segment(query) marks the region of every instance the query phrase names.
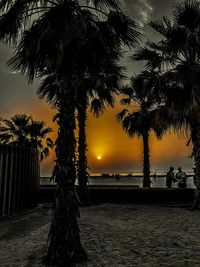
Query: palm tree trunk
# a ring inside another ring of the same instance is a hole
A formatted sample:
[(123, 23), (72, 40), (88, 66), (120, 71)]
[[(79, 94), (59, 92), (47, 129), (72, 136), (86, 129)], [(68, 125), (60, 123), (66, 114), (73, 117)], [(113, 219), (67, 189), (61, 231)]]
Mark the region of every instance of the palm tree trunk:
[(144, 155), (143, 162), (143, 176), (144, 174), (143, 183), (143, 187), (150, 187), (151, 182), (150, 179), (150, 170), (149, 153), (149, 135), (148, 131), (147, 131), (143, 133), (143, 157)]
[(87, 106), (86, 99), (83, 100), (81, 104), (78, 105), (78, 124), (79, 128), (78, 147), (78, 173), (79, 191), (78, 189), (80, 199), (83, 204), (86, 205), (90, 205), (90, 201), (88, 188), (87, 183), (88, 179), (87, 166), (87, 157), (86, 153), (87, 149), (86, 132), (86, 122), (87, 116), (86, 112), (87, 110)]
[(200, 122), (198, 121), (192, 121), (194, 122), (190, 123), (191, 136), (193, 147), (193, 152), (194, 162), (196, 170), (196, 187), (200, 192)]
[(75, 124), (75, 118), (74, 113), (75, 109), (75, 105), (73, 100), (73, 96), (68, 94), (63, 94), (62, 100), (60, 100), (59, 114), (57, 122), (59, 126), (58, 137), (56, 143), (56, 157), (57, 155), (56, 165), (53, 172), (57, 186), (53, 210), (53, 216), (48, 241), (48, 250), (46, 260), (48, 266), (71, 266), (74, 261), (85, 259), (85, 253), (81, 244), (77, 219), (79, 215), (79, 211), (78, 207), (79, 203), (76, 193), (75, 188), (75, 138), (74, 134)]

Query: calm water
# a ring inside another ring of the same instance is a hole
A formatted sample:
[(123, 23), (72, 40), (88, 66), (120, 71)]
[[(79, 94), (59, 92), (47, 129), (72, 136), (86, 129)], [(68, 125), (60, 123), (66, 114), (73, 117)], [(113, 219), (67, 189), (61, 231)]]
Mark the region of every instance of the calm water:
[[(89, 180), (89, 184), (94, 185), (114, 185), (118, 186), (123, 185), (136, 185), (140, 187), (142, 187), (143, 183), (143, 178), (141, 177), (133, 177), (129, 178), (122, 176), (119, 181), (114, 178), (108, 178), (94, 177), (96, 178), (90, 177)], [(166, 186), (166, 178), (164, 177), (158, 177), (155, 179), (156, 178), (151, 178), (151, 187), (154, 188), (165, 188)], [(188, 177), (187, 180), (187, 187), (190, 188), (194, 188), (193, 177)], [(172, 183), (172, 187), (176, 188), (178, 187), (177, 183)]]
[[(124, 175), (125, 176), (120, 176), (120, 178), (116, 179), (116, 177), (104, 177), (96, 175), (97, 176), (90, 176), (88, 180), (90, 186), (91, 185), (111, 185), (115, 186), (128, 185), (135, 185), (141, 187), (142, 187), (142, 183), (143, 179), (141, 176), (136, 176), (128, 177)], [(154, 188), (164, 188), (166, 187), (165, 182), (166, 182), (166, 178), (164, 177), (159, 177), (155, 178), (151, 177), (151, 183), (152, 181), (151, 187)], [(54, 182), (52, 182), (50, 183), (50, 178), (48, 177), (41, 177), (40, 182), (41, 185), (47, 184), (54, 184)], [(188, 176), (187, 181), (187, 187), (190, 188), (194, 188), (193, 178), (192, 176)], [(177, 183), (172, 183), (172, 187), (174, 188), (178, 188)], [(192, 174), (187, 174), (190, 175)]]

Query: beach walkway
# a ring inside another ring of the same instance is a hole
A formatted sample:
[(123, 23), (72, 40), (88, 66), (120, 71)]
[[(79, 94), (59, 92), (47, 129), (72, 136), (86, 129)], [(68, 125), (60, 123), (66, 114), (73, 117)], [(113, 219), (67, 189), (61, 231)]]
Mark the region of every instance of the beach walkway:
[[(169, 206), (166, 204), (160, 205), (138, 204), (109, 204), (105, 203), (103, 204), (80, 209), (81, 213), (80, 223), (82, 242), (87, 252), (89, 261), (83, 264), (77, 264), (78, 267), (163, 267), (200, 267), (200, 210), (190, 212), (187, 207), (174, 205)], [(40, 259), (45, 249), (45, 245), (51, 219), (51, 210), (42, 206), (33, 212), (25, 215), (0, 221), (0, 267), (42, 267)]]

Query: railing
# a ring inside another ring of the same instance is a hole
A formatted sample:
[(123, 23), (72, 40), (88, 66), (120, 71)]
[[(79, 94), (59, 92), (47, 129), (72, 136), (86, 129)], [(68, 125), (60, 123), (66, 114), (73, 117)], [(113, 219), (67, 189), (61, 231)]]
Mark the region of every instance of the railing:
[(27, 147), (23, 147), (11, 145), (0, 145), (0, 216), (10, 215), (13, 214), (36, 207), (38, 203), (39, 186), (40, 176), (40, 163), (39, 154), (38, 150), (31, 148)]

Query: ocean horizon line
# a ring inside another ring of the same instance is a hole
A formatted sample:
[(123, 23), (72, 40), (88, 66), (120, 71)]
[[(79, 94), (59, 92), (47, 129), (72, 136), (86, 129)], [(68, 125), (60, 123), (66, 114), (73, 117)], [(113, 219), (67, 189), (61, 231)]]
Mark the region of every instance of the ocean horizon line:
[[(129, 175), (135, 176), (143, 177), (143, 172), (141, 171), (124, 171), (120, 172), (116, 171), (106, 172), (107, 171), (103, 171), (101, 172), (93, 172), (89, 173), (89, 177), (110, 177), (114, 176), (119, 175), (122, 177), (131, 176)], [(165, 174), (169, 171), (169, 167), (167, 170), (167, 168), (165, 169), (159, 169), (153, 170), (150, 172), (150, 176), (162, 176), (167, 175)], [(183, 169), (184, 173), (185, 171), (187, 175), (193, 175), (194, 173), (192, 169)], [(51, 177), (51, 174), (41, 174), (40, 177), (43, 178), (47, 178)], [(177, 170), (175, 168), (174, 173), (175, 173), (179, 170)]]

